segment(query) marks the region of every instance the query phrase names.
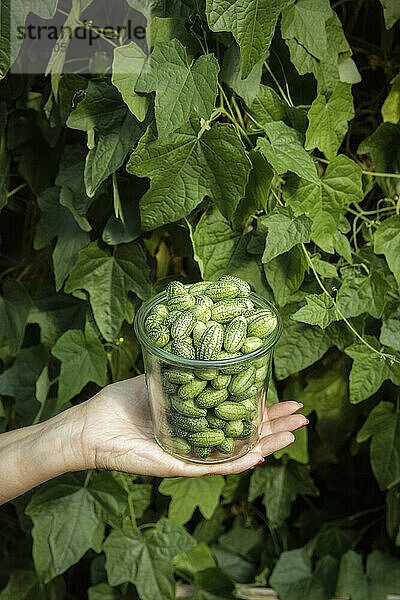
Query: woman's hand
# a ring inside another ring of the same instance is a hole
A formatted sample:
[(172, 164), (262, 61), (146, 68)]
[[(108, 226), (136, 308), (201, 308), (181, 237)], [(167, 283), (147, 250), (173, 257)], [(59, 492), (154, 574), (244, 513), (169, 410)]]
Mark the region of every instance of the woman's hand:
[(260, 441), (248, 454), (234, 461), (218, 464), (197, 465), (180, 461), (161, 449), (154, 440), (147, 389), (144, 376), (140, 376), (108, 386), (80, 407), (85, 410), (82, 433), (82, 451), (86, 461), (86, 468), (101, 468), (162, 477), (183, 476), (193, 477), (208, 474), (226, 474), (239, 473), (261, 462), (263, 458), (292, 443), (295, 439), (291, 431), (308, 424), (307, 418), (300, 414), (294, 414), (303, 406), (293, 401), (283, 402), (267, 408)]

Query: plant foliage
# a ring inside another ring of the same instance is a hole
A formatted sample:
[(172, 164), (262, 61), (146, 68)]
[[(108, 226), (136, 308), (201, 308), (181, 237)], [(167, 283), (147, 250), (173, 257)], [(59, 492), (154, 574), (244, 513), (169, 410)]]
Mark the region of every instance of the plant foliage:
[[(238, 475), (164, 479), (101, 471), (64, 475), (0, 509), (0, 600), (49, 599), (174, 599), (176, 580), (196, 586), (193, 600), (233, 599), (234, 587), (253, 583), (274, 587), (282, 600), (327, 600), (336, 594), (358, 600), (382, 600), (400, 590), (400, 197), (399, 8), (398, 0), (361, 0), (357, 3), (323, 0), (129, 0), (147, 19), (148, 57), (136, 43), (119, 38), (106, 76), (56, 75), (52, 55), (46, 76), (7, 74), (20, 43), (4, 35), (0, 44), (0, 207), (1, 213), (0, 380), (0, 432), (39, 422), (93, 395), (102, 386), (143, 372), (143, 362), (131, 325), (139, 303), (164, 288), (171, 278), (189, 282), (232, 274), (252, 282), (255, 291), (276, 304), (283, 318), (283, 333), (276, 351), (269, 399), (302, 401), (311, 425), (296, 433), (296, 443), (251, 470)], [(57, 10), (55, 0), (17, 1), (23, 20), (30, 11), (47, 20)], [(69, 19), (76, 24), (87, 2), (73, 2)], [(2, 28), (11, 6), (8, 0), (1, 7)]]

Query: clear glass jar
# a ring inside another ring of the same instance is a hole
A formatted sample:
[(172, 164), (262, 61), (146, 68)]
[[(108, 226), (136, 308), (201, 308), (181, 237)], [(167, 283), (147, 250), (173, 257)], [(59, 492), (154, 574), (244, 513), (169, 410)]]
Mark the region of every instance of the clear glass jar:
[[(166, 293), (162, 292), (144, 303), (136, 314), (134, 324), (135, 332), (142, 348), (146, 379), (152, 416), (154, 436), (157, 442), (164, 450), (180, 460), (193, 463), (220, 463), (234, 460), (244, 455), (254, 447), (260, 437), (272, 362), (273, 349), (281, 334), (281, 320), (275, 306), (254, 293), (249, 296), (255, 307), (272, 310), (277, 319), (277, 325), (261, 347), (250, 353), (234, 358), (204, 361), (188, 359), (174, 355), (153, 344), (146, 334), (145, 321), (151, 310), (159, 303), (165, 303)], [(214, 390), (213, 395), (220, 386), (222, 402), (229, 402), (229, 406), (224, 404), (224, 416), (218, 406), (203, 408), (195, 416), (181, 415), (182, 400), (186, 400), (185, 409), (189, 405), (190, 413), (196, 405), (196, 398), (206, 390)], [(242, 374), (247, 386), (238, 396), (232, 396), (229, 391), (232, 380)], [(222, 437), (221, 429), (225, 439), (218, 443)], [(204, 431), (202, 435), (193, 435)], [(242, 407), (246, 408), (245, 416)]]

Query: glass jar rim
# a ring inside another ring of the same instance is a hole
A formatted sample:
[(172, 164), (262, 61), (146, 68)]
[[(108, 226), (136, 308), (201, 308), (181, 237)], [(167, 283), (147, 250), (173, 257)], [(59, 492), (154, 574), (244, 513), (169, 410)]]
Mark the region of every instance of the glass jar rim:
[[(247, 297), (255, 302), (259, 308), (268, 308), (273, 312), (277, 319), (277, 325), (274, 330), (266, 339), (263, 345), (253, 352), (240, 356), (227, 359), (217, 360), (206, 360), (190, 359), (178, 356), (166, 351), (152, 343), (146, 334), (145, 325), (146, 318), (154, 306), (166, 300), (166, 290), (152, 297), (143, 303), (136, 314), (134, 321), (134, 328), (136, 336), (141, 344), (151, 353), (166, 361), (197, 369), (224, 367), (230, 365), (239, 364), (260, 358), (267, 354), (276, 344), (280, 337), (282, 329), (282, 322), (279, 313), (273, 304), (255, 293), (252, 293)], [(186, 284), (185, 287), (189, 289), (192, 284)]]

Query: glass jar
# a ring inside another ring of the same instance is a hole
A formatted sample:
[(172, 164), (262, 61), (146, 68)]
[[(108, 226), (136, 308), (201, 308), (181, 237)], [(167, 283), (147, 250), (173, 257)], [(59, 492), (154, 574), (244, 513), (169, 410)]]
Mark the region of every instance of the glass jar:
[[(234, 460), (246, 454), (256, 445), (261, 433), (272, 361), (273, 349), (281, 334), (281, 319), (275, 307), (263, 298), (252, 293), (249, 297), (256, 308), (269, 309), (276, 315), (277, 325), (260, 348), (248, 354), (222, 360), (193, 360), (174, 355), (153, 344), (146, 334), (145, 321), (151, 310), (158, 304), (166, 302), (166, 293), (162, 292), (145, 302), (136, 314), (134, 323), (135, 333), (142, 347), (145, 372), (151, 410), (155, 440), (166, 452), (183, 461), (194, 463), (220, 463)], [(236, 388), (234, 397), (229, 391)], [(199, 397), (200, 410), (196, 402)]]

